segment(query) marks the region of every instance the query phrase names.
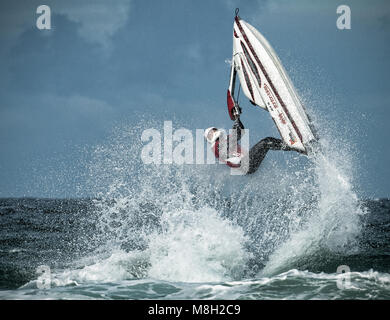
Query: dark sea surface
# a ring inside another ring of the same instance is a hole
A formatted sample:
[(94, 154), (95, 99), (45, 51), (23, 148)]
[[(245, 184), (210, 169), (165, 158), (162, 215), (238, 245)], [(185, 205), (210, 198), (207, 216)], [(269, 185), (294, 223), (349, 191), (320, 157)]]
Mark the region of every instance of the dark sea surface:
[[(225, 212), (221, 217), (211, 208), (181, 212), (180, 217), (187, 217), (170, 230), (178, 216), (170, 215), (168, 224), (163, 223), (167, 217), (148, 214), (159, 210), (152, 204), (144, 203), (139, 206), (138, 211), (112, 212), (113, 216), (122, 214), (138, 216), (126, 227), (114, 225), (122, 220), (111, 220), (105, 228), (101, 226), (101, 200), (87, 199), (56, 200), (52, 199), (0, 199), (0, 299), (7, 299), (221, 299), (390, 299), (390, 200), (384, 199), (362, 201), (360, 205), (365, 208), (365, 213), (359, 217), (361, 228), (352, 251), (332, 250), (323, 246), (293, 259), (287, 260), (270, 272), (265, 272), (270, 256), (265, 259), (256, 249), (253, 241), (244, 239), (245, 235), (229, 221), (229, 214)], [(108, 228), (121, 228), (120, 232), (129, 232), (127, 237), (107, 240)], [(219, 232), (208, 234), (208, 228), (222, 228), (230, 242), (228, 251), (221, 241)], [(343, 274), (345, 278), (340, 278), (337, 268), (342, 265), (348, 266), (351, 272)], [(151, 234), (159, 235), (144, 242), (141, 238)], [(38, 267), (43, 265), (47, 273), (43, 274)], [(203, 215), (207, 215), (205, 222), (198, 223)], [(231, 204), (225, 202), (225, 209), (229, 210)]]

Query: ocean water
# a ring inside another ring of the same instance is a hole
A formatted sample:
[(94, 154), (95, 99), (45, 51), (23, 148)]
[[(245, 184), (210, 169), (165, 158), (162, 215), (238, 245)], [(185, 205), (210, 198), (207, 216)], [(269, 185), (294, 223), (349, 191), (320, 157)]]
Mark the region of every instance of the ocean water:
[(135, 132), (123, 130), (109, 142), (96, 148), (92, 159), (89, 163), (88, 190), (95, 197), (86, 199), (0, 199), (0, 299), (390, 299), (390, 199), (359, 199), (354, 186), (354, 159), (347, 151), (333, 150), (323, 142), (323, 152), (308, 159), (298, 154), (270, 153), (256, 174), (249, 176), (230, 176), (227, 168), (221, 169), (218, 165), (154, 166), (127, 160), (140, 152), (141, 143), (128, 144)]
[[(202, 208), (196, 211), (180, 210), (162, 214), (161, 218), (150, 217), (148, 204), (136, 214), (147, 215), (149, 225), (145, 226), (141, 220), (138, 225), (125, 227), (135, 238), (108, 244), (100, 239), (100, 227), (96, 215), (96, 200), (1, 199), (0, 204), (1, 221), (0, 282), (0, 299), (7, 299), (390, 299), (389, 253), (390, 201), (385, 199), (361, 202), (368, 210), (361, 219), (362, 227), (351, 250), (322, 246), (312, 249), (295, 247), (297, 239), (290, 238), (263, 260), (262, 252), (257, 251), (256, 240), (249, 238), (242, 227), (235, 224), (212, 208)], [(336, 272), (339, 265), (349, 265), (349, 285), (339, 288), (340, 274)], [(42, 275), (37, 268), (42, 265), (50, 266), (50, 275)], [(50, 288), (43, 285), (50, 279)], [(143, 236), (149, 239), (144, 244)]]

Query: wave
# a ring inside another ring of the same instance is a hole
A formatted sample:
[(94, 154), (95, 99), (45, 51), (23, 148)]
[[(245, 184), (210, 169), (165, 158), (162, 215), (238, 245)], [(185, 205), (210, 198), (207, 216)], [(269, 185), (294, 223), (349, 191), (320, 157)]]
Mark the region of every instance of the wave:
[(95, 148), (90, 164), (88, 193), (94, 195), (93, 210), (87, 221), (94, 221), (93, 232), (87, 234), (83, 239), (87, 253), (80, 259), (75, 260), (70, 268), (56, 270), (53, 274), (54, 283), (59, 286), (78, 285), (97, 282), (101, 283), (147, 279), (159, 281), (194, 283), (226, 282), (250, 279), (272, 279), (294, 269), (334, 273), (339, 265), (353, 262), (355, 257), (362, 255), (360, 239), (365, 211), (354, 190), (353, 183), (353, 159), (347, 150), (338, 150), (324, 138), (322, 142), (323, 152), (308, 159), (296, 153), (273, 152), (267, 156), (258, 172), (250, 176), (231, 176), (227, 168), (216, 165), (144, 165), (140, 158), (142, 143), (137, 139), (144, 128), (158, 127), (159, 123), (141, 122), (138, 127), (118, 127), (108, 142)]
[(37, 290), (35, 280), (16, 291), (0, 291), (0, 298), (15, 299), (141, 299), (227, 299), (231, 300), (238, 299), (307, 299), (390, 299), (390, 274), (371, 270), (362, 272), (350, 272), (347, 276), (334, 273), (315, 273), (292, 269), (278, 275), (237, 281), (215, 282), (204, 283), (172, 282), (159, 281), (148, 278), (139, 280), (114, 279), (110, 282), (101, 282), (99, 278), (89, 279), (88, 283), (78, 284), (72, 281), (53, 287), (49, 290)]
[[(91, 189), (98, 199), (94, 201), (98, 231), (93, 237), (102, 244), (100, 249), (106, 257), (114, 252), (123, 251), (129, 260), (142, 256), (143, 271), (138, 276), (173, 281), (222, 281), (272, 275), (303, 266), (316, 269), (319, 264), (317, 259), (325, 254), (329, 256), (347, 257), (359, 252), (358, 237), (362, 229), (361, 218), (365, 212), (352, 188), (350, 167), (352, 162), (348, 154), (343, 154), (338, 150), (331, 150), (324, 140), (322, 153), (307, 159), (297, 154), (269, 154), (257, 174), (247, 177), (230, 176), (227, 169), (201, 165), (184, 166), (168, 165), (143, 165), (139, 156), (142, 144), (134, 139), (144, 128), (159, 125), (155, 123), (141, 123), (138, 127), (120, 128), (108, 143), (96, 148), (90, 167)], [(128, 274), (134, 274), (130, 265)]]

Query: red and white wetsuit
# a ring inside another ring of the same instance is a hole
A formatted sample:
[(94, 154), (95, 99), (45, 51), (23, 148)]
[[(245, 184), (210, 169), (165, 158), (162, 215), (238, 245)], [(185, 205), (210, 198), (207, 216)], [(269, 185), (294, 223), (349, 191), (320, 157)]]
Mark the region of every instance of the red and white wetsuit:
[(228, 135), (229, 136), (222, 135), (216, 139), (216, 140), (211, 146), (213, 151), (216, 158), (223, 162), (230, 167), (235, 168), (239, 168), (241, 165), (241, 161), (243, 154), (241, 147), (237, 142), (241, 139), (242, 131), (244, 127), (239, 118), (237, 118), (234, 123), (233, 128), (233, 133)]
[[(233, 126), (233, 133), (227, 136), (221, 134), (212, 145), (212, 149), (216, 157), (230, 167), (235, 168), (239, 168), (246, 174), (254, 173), (259, 167), (265, 156), (269, 150), (282, 150), (289, 151), (293, 150), (281, 140), (276, 138), (268, 137), (261, 140), (252, 147), (249, 151), (244, 153), (237, 141), (241, 140), (242, 130), (245, 128), (237, 117)], [(247, 161), (242, 161), (245, 155)]]

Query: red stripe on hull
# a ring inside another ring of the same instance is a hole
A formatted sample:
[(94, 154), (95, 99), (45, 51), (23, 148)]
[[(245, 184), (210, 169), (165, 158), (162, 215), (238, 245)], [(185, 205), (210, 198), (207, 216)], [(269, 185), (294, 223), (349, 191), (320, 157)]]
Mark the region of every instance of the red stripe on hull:
[(295, 122), (292, 118), (286, 106), (280, 96), (278, 92), (272, 82), (268, 74), (263, 65), (260, 61), (252, 45), (249, 41), (245, 32), (240, 24), (238, 16), (235, 17), (235, 22), (236, 22), (243, 37), (256, 60), (259, 65), (260, 68), (264, 74), (274, 93), (286, 114), (292, 124), (298, 135), (300, 139), (302, 144), (303, 144), (303, 139), (301, 134)]

